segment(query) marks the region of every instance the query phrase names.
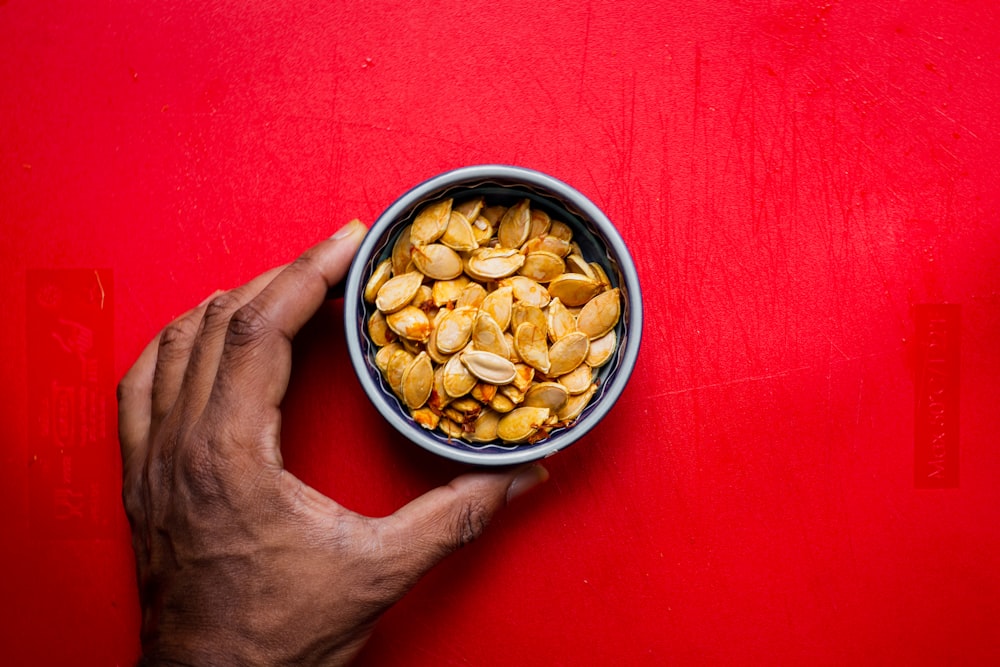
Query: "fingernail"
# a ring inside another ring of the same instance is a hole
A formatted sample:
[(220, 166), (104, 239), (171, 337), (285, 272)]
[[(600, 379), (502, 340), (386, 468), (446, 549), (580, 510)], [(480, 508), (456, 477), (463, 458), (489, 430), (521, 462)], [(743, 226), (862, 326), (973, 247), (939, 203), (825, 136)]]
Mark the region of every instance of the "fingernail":
[(514, 478), (507, 490), (506, 499), (508, 503), (548, 480), (549, 476), (547, 469), (540, 465), (532, 465)]
[(341, 239), (346, 237), (361, 230), (365, 230), (365, 226), (358, 219), (354, 219), (346, 224), (333, 234), (332, 239)]
[(223, 293), (223, 290), (219, 289), (221, 290), (216, 290), (206, 297), (202, 302), (198, 304), (198, 307), (204, 306), (214, 299), (214, 298)]

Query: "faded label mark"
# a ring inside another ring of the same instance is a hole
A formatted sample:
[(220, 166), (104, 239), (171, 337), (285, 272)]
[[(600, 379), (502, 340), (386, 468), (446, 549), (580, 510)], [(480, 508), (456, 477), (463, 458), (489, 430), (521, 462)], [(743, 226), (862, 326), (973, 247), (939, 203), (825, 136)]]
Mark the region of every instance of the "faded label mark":
[(915, 435), (914, 483), (917, 488), (954, 488), (959, 486), (959, 398), (960, 376), (960, 306), (956, 304), (920, 304), (915, 307), (916, 380), (915, 387)]
[(26, 307), (27, 343), (30, 524), (35, 539), (89, 539), (110, 536), (117, 507), (116, 446), (113, 363), (113, 288), (111, 271), (90, 269), (54, 270), (28, 270)]

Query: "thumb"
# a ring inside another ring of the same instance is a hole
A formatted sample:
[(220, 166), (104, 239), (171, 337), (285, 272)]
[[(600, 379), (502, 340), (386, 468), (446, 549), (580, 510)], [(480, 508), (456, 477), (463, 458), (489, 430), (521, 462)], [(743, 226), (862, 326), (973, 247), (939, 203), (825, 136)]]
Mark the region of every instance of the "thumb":
[(398, 555), (416, 579), (450, 553), (479, 537), (496, 512), (511, 501), (547, 480), (550, 474), (543, 466), (535, 464), (502, 472), (479, 472), (464, 474), (454, 479), (450, 484), (433, 489), (409, 503), (392, 515), (392, 523), (398, 532), (394, 541), (406, 553)]

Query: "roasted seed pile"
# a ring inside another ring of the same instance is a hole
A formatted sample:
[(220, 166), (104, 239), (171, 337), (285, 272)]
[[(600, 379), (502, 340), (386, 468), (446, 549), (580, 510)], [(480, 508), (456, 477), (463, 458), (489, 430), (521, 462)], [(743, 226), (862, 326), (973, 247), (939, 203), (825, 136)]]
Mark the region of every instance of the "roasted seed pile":
[(508, 443), (539, 442), (553, 429), (573, 423), (597, 391), (594, 369), (607, 363), (616, 349), (615, 327), (620, 317), (620, 294), (599, 264), (585, 261), (569, 227), (523, 200), (510, 207), (488, 206), (481, 197), (457, 203), (450, 199), (427, 205), (398, 236), (390, 257), (379, 264), (366, 284), (363, 298), (377, 308), (367, 321), (370, 338), (379, 349), (374, 359), (386, 380), (420, 426), (475, 443), (502, 441)]

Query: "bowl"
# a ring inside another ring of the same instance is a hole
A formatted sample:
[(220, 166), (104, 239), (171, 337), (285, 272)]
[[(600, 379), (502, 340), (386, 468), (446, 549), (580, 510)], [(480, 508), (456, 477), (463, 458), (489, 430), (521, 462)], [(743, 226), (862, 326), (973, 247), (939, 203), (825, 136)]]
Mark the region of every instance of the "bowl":
[[(538, 171), (507, 165), (476, 165), (448, 171), (415, 186), (394, 202), (370, 227), (349, 270), (345, 286), (345, 328), (350, 359), (362, 387), (377, 410), (400, 434), (419, 446), (442, 457), (474, 465), (495, 466), (519, 464), (551, 456), (579, 440), (609, 413), (625, 388), (637, 359), (642, 329), (642, 301), (636, 269), (624, 241), (606, 215), (586, 197), (562, 181)], [(553, 429), (547, 438), (534, 443), (510, 444), (502, 442), (474, 443), (426, 429), (415, 422), (404, 405), (387, 384), (375, 361), (376, 348), (367, 331), (367, 320), (376, 307), (363, 299), (364, 288), (378, 263), (390, 256), (395, 239), (426, 204), (451, 197), (458, 201), (482, 195), (488, 204), (511, 205), (527, 197), (533, 209), (538, 208), (568, 225), (586, 260), (599, 262), (612, 285), (621, 291), (621, 316), (615, 328), (618, 344), (612, 359), (594, 373), (599, 387), (588, 405), (571, 425)]]

